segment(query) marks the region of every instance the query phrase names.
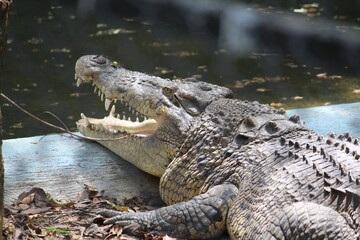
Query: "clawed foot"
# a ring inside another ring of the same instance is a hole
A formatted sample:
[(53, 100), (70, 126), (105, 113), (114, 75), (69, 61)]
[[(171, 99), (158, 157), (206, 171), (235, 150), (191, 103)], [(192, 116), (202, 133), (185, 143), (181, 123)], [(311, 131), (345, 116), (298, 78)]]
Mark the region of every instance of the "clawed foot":
[(144, 213), (137, 213), (123, 212), (112, 210), (104, 210), (97, 213), (103, 217), (107, 219), (104, 222), (104, 224), (113, 224), (118, 225), (124, 228), (124, 232), (132, 234), (138, 235), (146, 231), (146, 230), (144, 226)]

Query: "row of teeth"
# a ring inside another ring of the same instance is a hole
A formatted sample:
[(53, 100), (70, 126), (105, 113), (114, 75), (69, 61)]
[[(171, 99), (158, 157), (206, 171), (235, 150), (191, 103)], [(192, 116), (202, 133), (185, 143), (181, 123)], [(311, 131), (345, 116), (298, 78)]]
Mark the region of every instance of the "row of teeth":
[[(117, 98), (113, 99), (114, 100), (105, 97), (105, 94), (93, 83), (94, 89), (94, 93), (98, 93), (97, 94), (100, 98), (103, 103), (104, 101), (104, 106), (106, 111), (108, 111), (112, 102), (114, 102), (114, 104), (116, 104), (118, 100)], [(126, 101), (124, 104), (123, 99), (119, 99), (120, 103), (125, 105), (126, 109), (127, 107), (129, 111), (130, 112), (134, 115), (139, 116), (139, 113), (130, 107)], [(132, 121), (130, 117), (129, 116), (127, 120), (124, 112), (123, 115), (122, 119), (120, 114), (116, 114), (116, 118), (124, 120)], [(114, 118), (115, 116), (115, 105), (113, 105), (112, 109), (111, 107), (110, 116), (111, 114)], [(144, 121), (147, 120), (149, 119), (143, 115)], [(135, 121), (138, 122), (140, 121), (138, 117), (137, 116)]]
[[(103, 103), (104, 101), (104, 106), (106, 111), (108, 111), (112, 102), (115, 102), (113, 103), (116, 104), (118, 100), (123, 104), (125, 105), (125, 108), (128, 108), (129, 112), (130, 112), (134, 115), (139, 116), (139, 113), (130, 107), (126, 101), (124, 104), (123, 100), (124, 99), (118, 99), (116, 98), (112, 100), (113, 99), (106, 98), (104, 92), (105, 92), (105, 88), (104, 86), (102, 90), (97, 87), (93, 81), (92, 85), (94, 88), (94, 93), (98, 95), (100, 98)], [(78, 75), (79, 74), (75, 73), (76, 84), (78, 88), (79, 87), (83, 81), (82, 80)], [(125, 120), (132, 121), (130, 117), (127, 118), (127, 120), (125, 114), (123, 111), (123, 116), (122, 118), (120, 114), (116, 114), (116, 118), (123, 120)], [(108, 116), (112, 115), (114, 118), (115, 116), (115, 108), (113, 104), (112, 110), (111, 108), (110, 115)], [(140, 115), (144, 118), (144, 122), (145, 121), (149, 119), (145, 116)], [(140, 122), (139, 118), (137, 116), (135, 122)]]
[(139, 131), (146, 135), (146, 131), (152, 131), (156, 128), (157, 124), (156, 120), (151, 119), (143, 122), (139, 122), (138, 119), (134, 122), (130, 120), (126, 121), (118, 119), (114, 117), (115, 113), (115, 106), (113, 105), (110, 112), (109, 116), (102, 119), (88, 118), (81, 112), (81, 117), (84, 121), (84, 126), (88, 128), (94, 129), (99, 131), (99, 130), (116, 134), (120, 132), (122, 133), (139, 134)]

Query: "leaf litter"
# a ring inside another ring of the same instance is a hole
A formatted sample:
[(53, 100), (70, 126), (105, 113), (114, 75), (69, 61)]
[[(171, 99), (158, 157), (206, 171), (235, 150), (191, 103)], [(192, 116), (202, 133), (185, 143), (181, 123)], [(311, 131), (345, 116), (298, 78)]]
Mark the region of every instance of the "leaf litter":
[(140, 210), (145, 211), (153, 210), (155, 206), (147, 206), (141, 200), (134, 198), (123, 200), (126, 207), (120, 206), (103, 196), (103, 192), (99, 192), (93, 186), (85, 185), (84, 191), (77, 195), (77, 201), (60, 201), (53, 198), (41, 188), (34, 187), (30, 191), (21, 193), (13, 204), (5, 207), (5, 214), (3, 230), (5, 239), (19, 239), (23, 240), (42, 239), (48, 240), (59, 239), (92, 239), (135, 240), (139, 239), (152, 240), (177, 240), (163, 234), (143, 233), (139, 236), (132, 236), (124, 233), (124, 228), (114, 224), (104, 225), (103, 223), (105, 219), (101, 216), (97, 214), (100, 210), (107, 209), (135, 212)]

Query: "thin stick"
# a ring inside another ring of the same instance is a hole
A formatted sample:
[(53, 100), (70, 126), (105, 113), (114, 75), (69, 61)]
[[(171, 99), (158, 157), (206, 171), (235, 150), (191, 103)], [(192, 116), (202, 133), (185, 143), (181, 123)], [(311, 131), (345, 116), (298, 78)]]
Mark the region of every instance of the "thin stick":
[(60, 122), (64, 128), (68, 131), (70, 131), (68, 127), (66, 125), (61, 119), (51, 112), (49, 111), (45, 111), (40, 115), (44, 114), (48, 114), (50, 115)]
[(48, 126), (59, 130), (67, 133), (78, 138), (91, 141), (114, 141), (123, 139), (127, 137), (128, 136), (125, 136), (117, 138), (95, 138), (79, 135), (69, 131), (69, 130), (63, 128), (56, 125), (54, 125), (43, 120), (39, 118), (27, 111), (21, 107), (8, 97), (2, 93), (0, 93), (1, 96), (14, 106), (20, 110), (27, 115), (43, 124)]

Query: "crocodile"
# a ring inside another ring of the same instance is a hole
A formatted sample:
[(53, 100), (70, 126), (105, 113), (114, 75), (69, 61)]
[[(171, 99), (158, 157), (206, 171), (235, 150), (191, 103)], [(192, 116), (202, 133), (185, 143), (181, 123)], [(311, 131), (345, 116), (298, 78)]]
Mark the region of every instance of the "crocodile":
[[(216, 238), (227, 232), (231, 239), (358, 239), (360, 231), (360, 153), (359, 140), (347, 134), (323, 136), (306, 127), (298, 115), (289, 117), (284, 109), (276, 109), (266, 104), (235, 99), (230, 89), (190, 78), (170, 80), (124, 69), (103, 56), (87, 55), (78, 59), (75, 68), (76, 84), (93, 83), (96, 92), (105, 102), (105, 107), (111, 114), (101, 120), (82, 115), (77, 124), (78, 130), (86, 136), (114, 139), (99, 142), (145, 172), (160, 177), (160, 194), (166, 206), (152, 211), (134, 213), (105, 210), (100, 213), (105, 219), (104, 224), (116, 224), (126, 228), (131, 228), (133, 233), (148, 232), (163, 233), (180, 239), (203, 239)], [(133, 120), (121, 115), (128, 115), (127, 109), (124, 113), (116, 113), (115, 104), (120, 103), (142, 119)]]

